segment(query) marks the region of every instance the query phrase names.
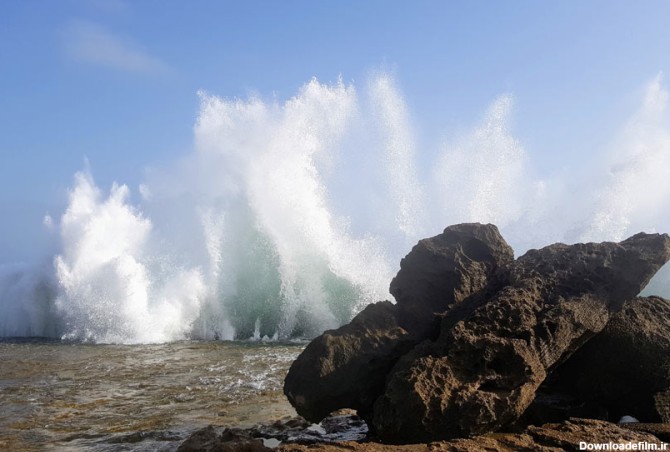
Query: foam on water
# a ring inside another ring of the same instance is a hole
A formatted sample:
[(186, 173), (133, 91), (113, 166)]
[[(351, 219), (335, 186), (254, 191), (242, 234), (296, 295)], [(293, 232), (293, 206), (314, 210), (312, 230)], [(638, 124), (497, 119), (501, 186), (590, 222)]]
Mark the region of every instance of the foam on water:
[[(341, 81), (329, 85), (312, 80), (287, 102), (227, 99), (201, 92), (201, 111), (194, 129), (194, 151), (180, 160), (148, 172), (135, 201), (129, 187), (115, 183), (107, 193), (96, 185), (91, 170), (77, 172), (66, 211), (59, 218), (45, 217), (45, 226), (58, 234), (58, 251), (41, 266), (0, 266), (0, 336), (58, 336), (66, 339), (122, 343), (174, 341), (182, 338), (261, 339), (310, 336), (343, 323), (370, 302), (389, 298), (388, 285), (402, 257), (418, 239), (438, 233), (449, 224), (474, 221), (496, 223), (517, 253), (553, 242), (620, 240), (636, 232), (670, 232), (670, 125), (667, 112), (668, 95), (659, 76), (648, 85), (643, 102), (597, 162), (575, 161), (575, 169), (542, 175), (533, 169), (533, 158), (510, 128), (514, 99), (506, 93), (494, 100), (477, 125), (431, 150), (419, 149), (405, 101), (391, 78), (383, 73), (367, 83), (364, 95)], [(670, 269), (663, 269), (648, 290), (670, 296)]]

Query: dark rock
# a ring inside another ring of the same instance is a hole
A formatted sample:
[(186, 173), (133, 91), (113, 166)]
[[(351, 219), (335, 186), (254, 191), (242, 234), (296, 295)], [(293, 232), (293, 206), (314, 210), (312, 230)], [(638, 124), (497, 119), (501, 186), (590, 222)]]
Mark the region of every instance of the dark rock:
[[(449, 227), (441, 235), (420, 241), (401, 263), (401, 269), (390, 287), (399, 304), (384, 302), (369, 306), (348, 325), (315, 338), (291, 367), (283, 390), (300, 415), (315, 423), (339, 408), (353, 408), (372, 425), (381, 439), (391, 443), (423, 442), (474, 435), (522, 425), (517, 423), (533, 400), (543, 400), (536, 392), (547, 376), (605, 327), (612, 314), (619, 311), (626, 300), (636, 296), (656, 272), (670, 257), (670, 238), (666, 235), (640, 233), (620, 243), (558, 244), (530, 251), (514, 262), (512, 252), (493, 225), (466, 224)], [(550, 391), (544, 394), (545, 406), (538, 420), (546, 413), (559, 418), (576, 414), (599, 415), (600, 405), (585, 405), (569, 391), (561, 401)], [(653, 386), (657, 407), (667, 406), (666, 396), (658, 392), (670, 386)]]
[[(167, 431), (141, 431), (127, 434), (123, 434), (113, 437), (104, 441), (110, 444), (137, 443), (149, 440), (170, 442), (179, 440), (181, 437), (178, 433)], [(75, 436), (68, 437), (68, 441), (87, 437), (92, 438), (106, 435), (84, 435), (78, 434)]]
[(555, 244), (539, 250), (531, 250), (513, 264), (509, 278), (509, 285), (498, 292), (468, 318), (455, 324), (445, 316), (438, 340), (433, 344), (423, 344), (401, 359), (392, 371), (384, 394), (374, 405), (374, 425), (382, 440), (395, 443), (422, 442), (468, 436), (494, 431), (517, 420), (535, 398), (535, 393), (549, 371), (605, 327), (611, 313), (619, 309), (625, 300), (637, 295), (655, 273), (670, 257), (670, 236), (655, 234), (638, 234), (620, 243), (580, 244), (573, 245)]
[(648, 433), (653, 435), (658, 438), (662, 441), (666, 443), (670, 444), (670, 424), (666, 423), (627, 423), (625, 424), (621, 424), (621, 427), (627, 429), (635, 431)]
[(535, 398), (531, 404), (521, 417), (513, 424), (505, 429), (518, 429), (530, 425), (542, 425), (548, 423), (554, 423), (561, 422), (573, 417), (586, 418), (602, 420), (609, 420), (608, 411), (597, 403), (585, 401), (569, 393), (561, 392), (553, 386), (547, 385), (547, 379), (536, 392)]
[[(440, 320), (435, 314), (453, 310), (451, 318), (459, 319), (469, 314), (491, 293), (500, 286), (504, 267), (513, 261), (513, 252), (494, 225), (462, 224), (446, 228), (442, 234), (419, 242), (401, 262), (401, 269), (392, 282), (390, 290), (397, 299), (397, 306), (387, 302), (370, 305), (348, 324), (336, 330), (328, 331), (311, 342), (291, 367), (285, 380), (284, 391), (297, 412), (311, 422), (318, 422), (333, 411), (342, 408), (354, 408), (365, 420), (371, 420), (373, 403), (383, 392), (387, 374), (401, 356), (406, 353), (418, 342), (438, 333)], [(450, 309), (458, 304), (460, 309)]]
[(666, 390), (655, 394), (654, 399), (656, 411), (661, 419), (663, 423), (670, 423), (670, 390)]
[(397, 324), (394, 305), (387, 301), (369, 305), (353, 319), (351, 323), (336, 330), (327, 331), (312, 341), (291, 366), (284, 382), (284, 392), (298, 413), (310, 422), (318, 422), (336, 409), (349, 408), (357, 410), (362, 417), (370, 413), (374, 402), (383, 391), (386, 375), (400, 356), (406, 353), (415, 343), (408, 333)]
[(177, 452), (257, 452), (272, 451), (272, 449), (264, 446), (262, 440), (251, 437), (249, 434), (239, 429), (225, 429), (219, 436), (213, 426), (208, 426), (194, 433), (178, 447)]
[(322, 420), (318, 425), (309, 423), (300, 417), (282, 421), (276, 421), (269, 425), (258, 425), (245, 430), (250, 436), (257, 438), (271, 439), (281, 443), (288, 442), (303, 444), (312, 444), (326, 442), (361, 440), (367, 436), (368, 428), (364, 421), (358, 416), (342, 410), (338, 414), (329, 416)]
[(210, 425), (193, 433), (188, 439), (181, 444), (177, 450), (179, 452), (193, 452), (205, 450), (209, 450), (213, 451), (215, 446), (218, 442), (218, 435), (213, 426)]
[(568, 296), (584, 293), (593, 293), (609, 300), (617, 309), (621, 307), (623, 302), (638, 295), (667, 260), (670, 253), (670, 239), (667, 234), (651, 234), (639, 233), (617, 244), (610, 242), (567, 245), (558, 243), (539, 250), (530, 250), (515, 263), (513, 278), (519, 281), (527, 280), (538, 276), (549, 281), (555, 288), (558, 296)]
[(496, 226), (491, 224), (483, 225), (474, 223), (454, 225), (446, 228), (443, 233), (434, 237), (420, 240), (406, 257), (401, 260), (400, 270), (390, 285), (390, 291), (397, 301), (399, 325), (420, 339), (435, 335), (439, 327), (439, 322), (434, 314), (443, 313), (455, 305), (466, 301), (473, 305), (499, 286), (500, 269), (505, 268), (514, 260), (513, 250), (501, 236)]
[(340, 411), (338, 415), (326, 417), (319, 425), (311, 424), (300, 417), (286, 418), (274, 422), (270, 424), (261, 424), (246, 428), (231, 428), (225, 429), (219, 434), (213, 426), (209, 426), (194, 433), (176, 449), (181, 452), (247, 451), (251, 452), (272, 450), (271, 448), (284, 443), (291, 443), (295, 445), (310, 445), (343, 441), (351, 441), (362, 440), (368, 432), (367, 426), (361, 418), (349, 412)]
[(664, 396), (660, 393), (670, 388), (670, 300), (657, 297), (637, 297), (625, 302), (621, 311), (612, 316), (605, 329), (577, 351), (565, 364), (556, 369), (554, 379), (559, 390), (572, 394), (586, 402), (600, 405), (607, 411), (609, 420), (614, 421), (627, 414), (645, 422), (670, 422), (670, 407), (662, 403)]
[(608, 422), (585, 419), (572, 419), (558, 424), (549, 424), (538, 427), (531, 427), (520, 433), (515, 434), (507, 433), (487, 434), (468, 439), (458, 439), (427, 444), (416, 444), (400, 446), (391, 446), (372, 442), (360, 443), (350, 442), (304, 446), (292, 444), (282, 444), (275, 451), (280, 452), (328, 452), (343, 451), (368, 452), (427, 452), (431, 451), (458, 452), (556, 452), (581, 450), (580, 443), (600, 444), (612, 442), (618, 444), (637, 444), (641, 443), (654, 444), (660, 450), (662, 440), (642, 429), (635, 431), (627, 426), (620, 426)]
[(429, 450), (427, 445), (420, 444), (418, 445), (393, 446), (370, 442), (361, 443), (352, 441), (345, 441), (341, 442), (316, 444), (308, 445), (296, 444), (292, 443), (280, 445), (275, 451), (280, 452), (339, 452), (343, 451), (370, 452), (426, 452)]

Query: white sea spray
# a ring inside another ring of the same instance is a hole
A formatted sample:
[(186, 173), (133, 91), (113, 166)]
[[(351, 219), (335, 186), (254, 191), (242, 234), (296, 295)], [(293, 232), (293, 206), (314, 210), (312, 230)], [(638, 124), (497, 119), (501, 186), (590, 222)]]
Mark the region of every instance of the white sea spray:
[[(76, 173), (65, 212), (45, 216), (44, 225), (59, 244), (41, 265), (0, 265), (0, 336), (44, 336), (96, 342), (132, 343), (165, 342), (188, 338), (218, 339), (251, 338), (270, 340), (313, 335), (342, 324), (370, 302), (391, 298), (387, 289), (403, 255), (421, 238), (439, 233), (447, 225), (460, 222), (495, 222), (517, 253), (558, 241), (566, 242), (620, 240), (637, 232), (670, 232), (670, 126), (667, 109), (668, 94), (659, 76), (648, 85), (642, 103), (597, 161), (574, 161), (575, 169), (541, 174), (534, 167), (534, 153), (517, 138), (511, 125), (516, 100), (508, 93), (497, 97), (472, 127), (428, 149), (421, 148), (409, 109), (395, 81), (387, 73), (374, 77), (360, 93), (353, 84), (309, 81), (290, 100), (228, 99), (201, 92), (201, 109), (194, 128), (194, 149), (177, 162), (167, 162), (151, 171), (137, 190), (115, 183), (108, 191), (96, 184), (91, 169)], [(663, 268), (647, 291), (670, 296), (670, 269)]]

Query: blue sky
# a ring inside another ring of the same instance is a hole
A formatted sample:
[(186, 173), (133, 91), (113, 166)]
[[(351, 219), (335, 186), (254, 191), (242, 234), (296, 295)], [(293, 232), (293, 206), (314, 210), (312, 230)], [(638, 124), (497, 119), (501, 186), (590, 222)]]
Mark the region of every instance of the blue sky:
[(45, 212), (60, 216), (73, 175), (88, 160), (99, 186), (107, 188), (115, 181), (128, 184), (133, 190), (142, 182), (146, 169), (178, 158), (193, 149), (193, 126), (199, 110), (198, 89), (227, 98), (259, 95), (264, 98), (288, 99), (313, 76), (326, 83), (339, 79), (361, 85), (375, 72), (390, 71), (404, 95), (420, 143), (435, 141), (473, 124), (496, 97), (507, 92), (514, 97), (514, 131), (541, 171), (565, 166), (605, 145), (638, 104), (644, 86), (658, 74), (670, 72), (670, 3), (666, 1), (348, 1), (231, 1), (7, 0), (0, 2), (0, 210), (4, 212), (0, 227), (0, 262), (22, 258), (23, 242), (39, 232)]

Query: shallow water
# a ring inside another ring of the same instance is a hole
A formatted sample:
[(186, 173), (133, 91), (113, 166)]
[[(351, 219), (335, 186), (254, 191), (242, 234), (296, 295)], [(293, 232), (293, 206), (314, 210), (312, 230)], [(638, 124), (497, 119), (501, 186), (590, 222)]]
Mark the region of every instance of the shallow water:
[(104, 345), (70, 344), (37, 340), (2, 340), (0, 346), (0, 450), (94, 450), (105, 451), (128, 450), (173, 450), (193, 430), (211, 424), (225, 426), (248, 426), (296, 415), (282, 393), (283, 379), (291, 363), (303, 349), (304, 344), (285, 344), (254, 342), (183, 342), (149, 345)]

